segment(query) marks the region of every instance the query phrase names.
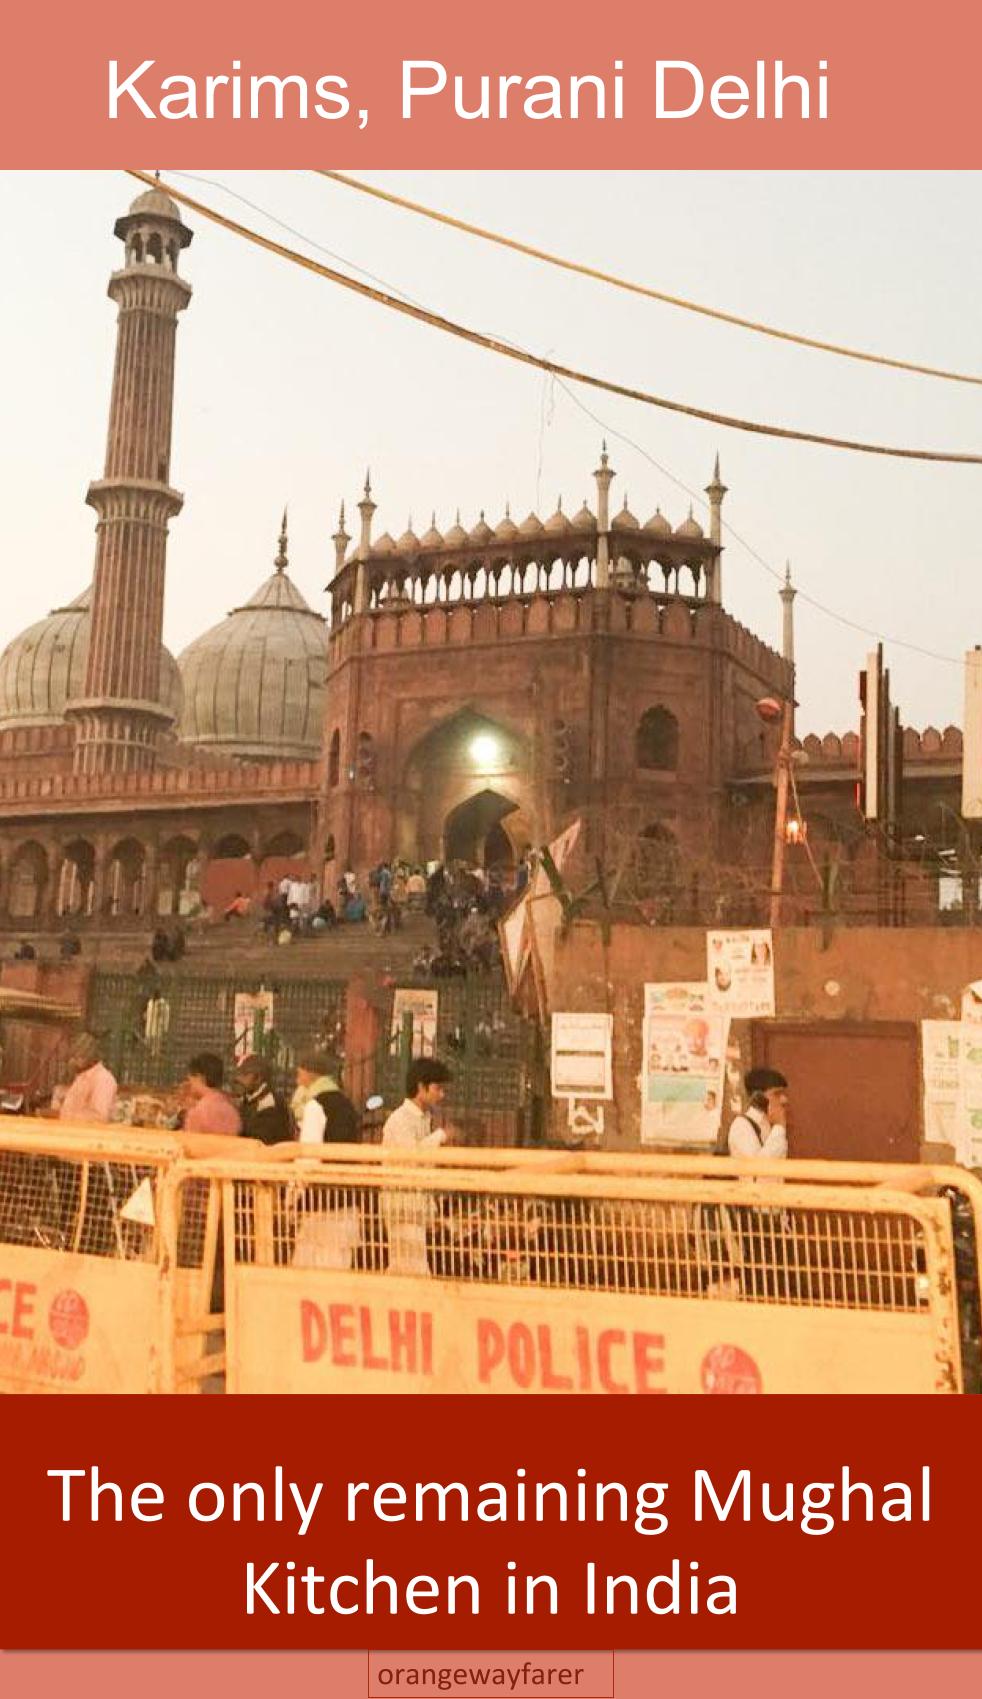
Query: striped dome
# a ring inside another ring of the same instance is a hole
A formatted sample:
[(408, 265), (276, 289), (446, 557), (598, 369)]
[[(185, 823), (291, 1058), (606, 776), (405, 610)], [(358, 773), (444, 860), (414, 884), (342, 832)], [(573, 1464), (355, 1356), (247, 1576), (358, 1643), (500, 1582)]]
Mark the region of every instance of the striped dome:
[(183, 740), (246, 758), (316, 758), (321, 754), (324, 699), (328, 660), (328, 632), (325, 620), (311, 609), (283, 567), (278, 568), (246, 603), (193, 642), (179, 657), (184, 703), (179, 733)]
[[(15, 638), (0, 655), (0, 730), (62, 724), (67, 701), (83, 697), (90, 630), (91, 585), (67, 606), (56, 609)], [(176, 721), (181, 713), (181, 680), (176, 661), (166, 649), (161, 650), (161, 698)]]

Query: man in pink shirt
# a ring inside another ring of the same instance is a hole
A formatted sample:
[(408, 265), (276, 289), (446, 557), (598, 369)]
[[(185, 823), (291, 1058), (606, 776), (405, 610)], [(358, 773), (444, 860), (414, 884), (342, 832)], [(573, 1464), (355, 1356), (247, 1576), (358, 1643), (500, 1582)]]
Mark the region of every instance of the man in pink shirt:
[(111, 1120), (116, 1101), (117, 1081), (101, 1059), (99, 1042), (94, 1035), (86, 1033), (80, 1035), (73, 1046), (69, 1059), (69, 1070), (73, 1076), (59, 1107), (60, 1120), (84, 1124), (106, 1123)]
[(224, 1074), (222, 1059), (213, 1053), (202, 1052), (189, 1061), (185, 1089), (190, 1100), (190, 1106), (184, 1116), (184, 1130), (188, 1132), (237, 1135), (242, 1131), (241, 1115), (235, 1105), (222, 1089)]

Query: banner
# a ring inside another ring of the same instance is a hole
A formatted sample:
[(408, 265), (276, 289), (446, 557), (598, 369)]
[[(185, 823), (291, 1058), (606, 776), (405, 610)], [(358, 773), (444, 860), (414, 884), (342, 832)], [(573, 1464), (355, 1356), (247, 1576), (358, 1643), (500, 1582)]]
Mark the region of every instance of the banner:
[(723, 1097), (729, 1018), (710, 1006), (705, 983), (678, 982), (646, 985), (643, 1042), (641, 1144), (712, 1144), (718, 1135)]
[(710, 1005), (725, 1011), (732, 1018), (767, 1018), (775, 1015), (773, 941), (770, 929), (733, 931), (712, 931), (707, 933), (707, 977)]

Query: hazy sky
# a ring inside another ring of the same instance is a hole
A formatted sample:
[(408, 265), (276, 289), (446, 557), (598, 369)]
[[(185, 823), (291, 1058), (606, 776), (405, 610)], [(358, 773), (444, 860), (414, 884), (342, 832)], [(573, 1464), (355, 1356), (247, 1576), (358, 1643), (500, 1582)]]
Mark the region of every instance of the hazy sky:
[[(180, 324), (172, 478), (187, 500), (171, 531), (165, 638), (175, 651), (251, 593), (271, 568), (281, 508), (289, 502), (291, 573), (314, 606), (323, 607), (339, 499), (347, 498), (350, 531), (366, 465), (371, 464), (379, 531), (450, 525), (458, 505), (468, 528), (482, 507), (493, 526), (510, 500), (515, 518), (596, 502), (592, 477), (604, 429), (548, 379), (363, 302), (189, 215), (196, 236), (182, 263), (195, 295)], [(628, 277), (792, 329), (928, 363), (982, 374), (978, 174), (461, 174), (445, 172), (377, 176), (398, 191)], [(980, 389), (889, 372), (776, 343), (550, 269), (379, 204), (306, 173), (206, 173), (342, 258), (428, 306), (566, 363), (708, 408), (843, 435), (966, 451), (982, 450)], [(749, 437), (585, 390), (579, 397), (607, 426), (618, 507), (625, 491), (642, 522), (659, 503), (676, 525), (708, 480), (717, 449), (729, 492), (723, 517), (777, 571), (788, 556), (800, 590), (873, 631), (957, 658), (982, 636), (979, 523), (982, 469), (911, 464)], [(140, 188), (123, 174), (0, 174), (0, 212), (6, 234), (0, 360), (3, 379), (0, 517), (5, 585), (0, 641), (79, 592), (92, 572), (94, 513), (83, 504), (87, 482), (101, 474), (116, 315), (104, 288), (121, 252), (111, 226)], [(797, 604), (800, 729), (846, 729), (856, 724), (856, 674), (873, 639), (825, 617), (801, 596)], [(886, 642), (896, 698), (909, 724), (961, 722), (961, 668)], [(723, 599), (731, 614), (776, 645), (781, 631), (775, 582), (728, 534)], [(277, 235), (261, 215), (176, 173), (174, 183)]]

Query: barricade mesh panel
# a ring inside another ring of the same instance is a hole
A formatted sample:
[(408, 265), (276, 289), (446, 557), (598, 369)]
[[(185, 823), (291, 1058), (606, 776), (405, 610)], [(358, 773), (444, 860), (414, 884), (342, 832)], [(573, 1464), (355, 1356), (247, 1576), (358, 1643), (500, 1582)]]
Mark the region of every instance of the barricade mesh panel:
[(155, 1261), (158, 1253), (157, 1216), (157, 1192), (160, 1169), (154, 1165), (0, 1150), (0, 1243), (128, 1260)]
[(306, 1179), (234, 1182), (234, 1250), (237, 1263), (427, 1276), (460, 1282), (652, 1296), (736, 1297), (764, 1303), (869, 1311), (926, 1312), (931, 1307), (925, 1235), (920, 1219), (903, 1213), (737, 1203), (706, 1203), (518, 1195), (412, 1187), (412, 1181), (351, 1185)]
[(206, 1179), (190, 1178), (181, 1184), (179, 1192), (179, 1211), (177, 1241), (177, 1265), (181, 1268), (200, 1268), (204, 1261), (208, 1220), (209, 1202), (213, 1195), (212, 1184)]

